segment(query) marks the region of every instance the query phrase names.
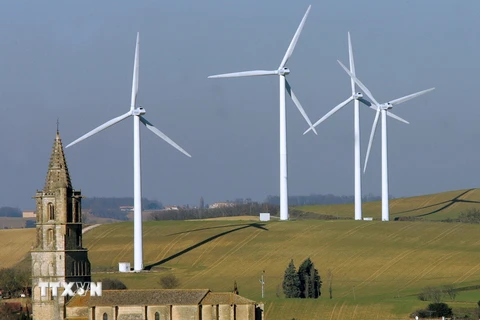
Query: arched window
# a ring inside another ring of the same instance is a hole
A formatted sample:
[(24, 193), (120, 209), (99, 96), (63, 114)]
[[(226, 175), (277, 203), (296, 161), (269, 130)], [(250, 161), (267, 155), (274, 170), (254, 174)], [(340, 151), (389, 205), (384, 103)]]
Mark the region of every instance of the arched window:
[(52, 245), (53, 243), (54, 237), (54, 233), (53, 229), (48, 229), (47, 234), (47, 241), (48, 245)]
[(156, 312), (155, 315), (155, 320), (160, 320), (160, 316), (159, 312)]
[(47, 211), (49, 219), (49, 220), (53, 220), (55, 219), (54, 210), (54, 206), (51, 202), (47, 204)]
[(103, 320), (108, 320), (108, 316), (107, 313), (103, 313)]

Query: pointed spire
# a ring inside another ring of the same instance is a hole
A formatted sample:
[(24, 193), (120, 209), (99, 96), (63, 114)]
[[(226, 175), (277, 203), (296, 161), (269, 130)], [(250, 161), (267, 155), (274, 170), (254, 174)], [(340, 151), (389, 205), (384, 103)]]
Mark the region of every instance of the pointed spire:
[(53, 147), (46, 179), (44, 190), (45, 192), (49, 191), (53, 191), (58, 188), (72, 188), (71, 182), (65, 157), (63, 147), (58, 129), (58, 121), (57, 123), (57, 129), (56, 136)]

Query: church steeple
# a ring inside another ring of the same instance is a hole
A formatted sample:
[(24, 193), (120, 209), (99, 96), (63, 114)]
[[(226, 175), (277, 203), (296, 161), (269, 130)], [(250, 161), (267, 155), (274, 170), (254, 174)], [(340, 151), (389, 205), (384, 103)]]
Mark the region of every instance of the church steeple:
[(57, 130), (50, 160), (44, 190), (37, 190), (35, 197), (36, 201), (36, 246), (31, 250), (32, 262), (32, 307), (34, 320), (53, 319), (65, 319), (65, 304), (68, 298), (59, 294), (55, 296), (52, 289), (48, 289), (47, 295), (42, 294), (39, 284), (43, 282), (90, 282), (90, 264), (87, 250), (82, 245), (82, 236), (81, 191), (73, 189), (57, 124)]
[(58, 123), (57, 125), (57, 130), (55, 140), (53, 146), (48, 169), (44, 190), (45, 192), (49, 191), (53, 191), (58, 188), (72, 188), (71, 182), (65, 157), (62, 143), (58, 129)]

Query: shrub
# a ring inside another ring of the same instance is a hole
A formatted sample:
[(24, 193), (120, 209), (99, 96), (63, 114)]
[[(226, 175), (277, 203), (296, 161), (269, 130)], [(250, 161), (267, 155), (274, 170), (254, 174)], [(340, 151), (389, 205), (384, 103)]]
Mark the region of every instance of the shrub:
[(439, 303), (442, 299), (444, 295), (444, 293), (442, 289), (437, 287), (426, 287), (422, 289), (422, 290), (418, 295), (418, 299), (422, 301), (432, 301), (436, 303)]
[(162, 276), (159, 281), (158, 283), (160, 284), (163, 289), (172, 289), (177, 288), (180, 284), (180, 282), (178, 278), (173, 274), (167, 274), (169, 275)]
[(480, 223), (480, 210), (476, 208), (470, 208), (462, 212), (461, 212), (458, 219), (460, 222), (467, 223)]
[(428, 310), (433, 311), (432, 316), (437, 317), (449, 317), (453, 315), (452, 308), (451, 308), (445, 303), (432, 303), (428, 305)]
[(102, 284), (102, 290), (123, 290), (127, 289), (127, 286), (121, 281), (117, 279), (114, 279), (106, 278), (101, 280)]

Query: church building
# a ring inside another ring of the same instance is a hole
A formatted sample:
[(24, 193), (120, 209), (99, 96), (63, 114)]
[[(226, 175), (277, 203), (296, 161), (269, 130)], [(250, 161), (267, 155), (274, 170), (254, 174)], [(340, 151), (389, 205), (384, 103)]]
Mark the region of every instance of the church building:
[[(89, 293), (72, 297), (62, 296), (63, 290), (62, 285), (55, 296), (52, 288), (46, 288), (43, 293), (40, 283), (63, 282), (83, 283), (91, 281), (91, 268), (87, 249), (82, 247), (82, 236), (81, 191), (73, 189), (60, 136), (57, 130), (47, 173), (44, 189), (36, 192), (36, 242), (31, 252), (32, 262), (32, 315), (34, 320), (179, 320), (187, 319), (196, 320), (264, 320), (264, 305), (230, 292), (212, 292), (207, 289), (180, 289), (126, 290), (102, 290), (102, 296), (90, 296)], [(72, 288), (74, 292), (78, 288)]]

